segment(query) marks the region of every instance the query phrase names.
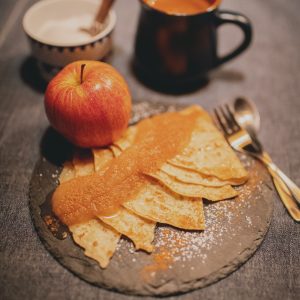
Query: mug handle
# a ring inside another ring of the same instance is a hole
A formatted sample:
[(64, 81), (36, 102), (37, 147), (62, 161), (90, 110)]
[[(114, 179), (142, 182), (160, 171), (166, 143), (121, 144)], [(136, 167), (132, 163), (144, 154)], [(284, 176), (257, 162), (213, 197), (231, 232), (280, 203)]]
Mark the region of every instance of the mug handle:
[(250, 44), (252, 40), (252, 28), (250, 20), (245, 16), (241, 14), (235, 12), (229, 11), (224, 11), (217, 11), (216, 14), (216, 26), (218, 27), (224, 24), (232, 24), (236, 25), (243, 31), (244, 35), (244, 39), (240, 45), (230, 53), (222, 57), (218, 57), (216, 62), (216, 66), (218, 66), (232, 59), (240, 54), (249, 47)]

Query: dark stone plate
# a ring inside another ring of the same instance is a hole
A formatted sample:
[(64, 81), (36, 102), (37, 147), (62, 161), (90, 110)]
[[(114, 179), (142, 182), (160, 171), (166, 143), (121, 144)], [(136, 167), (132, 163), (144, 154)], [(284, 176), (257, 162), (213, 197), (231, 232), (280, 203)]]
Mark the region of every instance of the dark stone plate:
[[(68, 145), (54, 134), (48, 133), (42, 143), (42, 150), (43, 156), (37, 164), (32, 177), (30, 191), (30, 207), (33, 220), (39, 236), (50, 253), (64, 266), (79, 277), (97, 286), (127, 294), (164, 296), (181, 293), (204, 287), (225, 277), (234, 271), (251, 257), (261, 243), (270, 225), (273, 207), (273, 195), (271, 180), (265, 169), (257, 162), (245, 156), (240, 156), (250, 174), (250, 181), (240, 189), (240, 195), (237, 199), (213, 203), (205, 202), (206, 230), (202, 232), (191, 232), (177, 229), (164, 225), (158, 224), (155, 235), (155, 251), (150, 255), (140, 251), (135, 252), (132, 243), (123, 237), (107, 269), (103, 270), (95, 261), (85, 256), (82, 249), (75, 244), (69, 234), (65, 239), (57, 239), (48, 229), (41, 216), (41, 208), (49, 195), (56, 187), (60, 170), (59, 163), (65, 159), (70, 149)], [(157, 104), (138, 103), (134, 107), (133, 122), (150, 115), (169, 110), (174, 110), (176, 107)]]

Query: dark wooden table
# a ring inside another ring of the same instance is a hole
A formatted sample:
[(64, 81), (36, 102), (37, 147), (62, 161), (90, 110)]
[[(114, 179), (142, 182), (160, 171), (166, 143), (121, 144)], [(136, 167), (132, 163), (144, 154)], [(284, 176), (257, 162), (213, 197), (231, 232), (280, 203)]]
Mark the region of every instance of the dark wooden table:
[[(24, 11), (35, 1), (29, 0), (1, 0), (0, 5), (0, 257), (0, 299), (137, 299), (100, 289), (84, 282), (65, 269), (46, 251), (38, 237), (31, 221), (28, 206), (28, 186), (35, 163), (40, 154), (40, 141), (48, 126), (43, 107), (43, 93), (45, 86), (36, 72), (34, 61), (29, 55), (29, 48), (22, 30), (21, 22)], [(255, 34), (252, 46), (246, 53), (213, 74), (208, 85), (193, 93), (175, 96), (158, 93), (142, 85), (132, 74), (129, 63), (132, 53), (132, 47), (139, 7), (138, 0), (118, 0), (116, 7), (118, 18), (118, 25), (115, 33), (115, 51), (110, 60), (126, 78), (130, 86), (133, 98), (137, 100), (197, 103), (209, 109), (223, 101), (229, 100), (238, 95), (244, 95), (253, 99), (261, 112), (262, 120), (261, 139), (275, 161), (291, 177), (300, 185), (300, 39), (299, 35), (300, 21), (299, 15), (300, 4), (298, 0), (283, 1), (279, 0), (268, 1), (252, 0), (225, 0), (222, 6), (244, 13), (253, 21)], [(173, 299), (300, 299), (300, 224), (296, 224), (288, 215), (279, 199), (276, 196), (273, 220), (265, 241), (253, 257), (237, 271), (230, 276), (211, 286)], [(222, 29), (221, 45), (223, 49), (229, 49), (231, 45), (239, 39), (239, 32), (230, 27)]]

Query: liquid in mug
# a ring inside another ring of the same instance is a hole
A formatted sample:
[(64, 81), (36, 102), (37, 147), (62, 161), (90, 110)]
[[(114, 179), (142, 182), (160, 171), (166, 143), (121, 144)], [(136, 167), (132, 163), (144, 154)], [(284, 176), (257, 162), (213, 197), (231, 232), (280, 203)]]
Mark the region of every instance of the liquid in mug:
[(202, 13), (208, 11), (211, 7), (215, 7), (215, 6), (218, 1), (219, 0), (144, 0), (145, 3), (151, 7), (160, 11), (173, 15), (190, 15)]

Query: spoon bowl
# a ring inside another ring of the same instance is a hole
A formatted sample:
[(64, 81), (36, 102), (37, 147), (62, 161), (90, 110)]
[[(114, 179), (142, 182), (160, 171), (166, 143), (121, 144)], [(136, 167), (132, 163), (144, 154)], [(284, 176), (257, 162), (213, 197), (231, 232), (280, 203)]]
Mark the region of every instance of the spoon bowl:
[(240, 127), (244, 129), (244, 131), (248, 132), (250, 137), (252, 141), (258, 145), (261, 149), (261, 154), (254, 156), (265, 164), (273, 178), (274, 184), (280, 197), (280, 198), (291, 216), (295, 221), (300, 222), (300, 188), (287, 176), (273, 163), (271, 158), (267, 152), (263, 150), (261, 145), (256, 136), (257, 132), (259, 131), (260, 125), (260, 116), (258, 111), (254, 103), (247, 99), (240, 97), (233, 101), (232, 105), (233, 113), (233, 117)]
[(237, 97), (233, 102), (232, 106), (234, 111), (234, 115), (236, 120), (240, 126), (251, 134), (256, 135), (260, 128), (260, 116), (256, 106), (252, 101), (243, 97)]

